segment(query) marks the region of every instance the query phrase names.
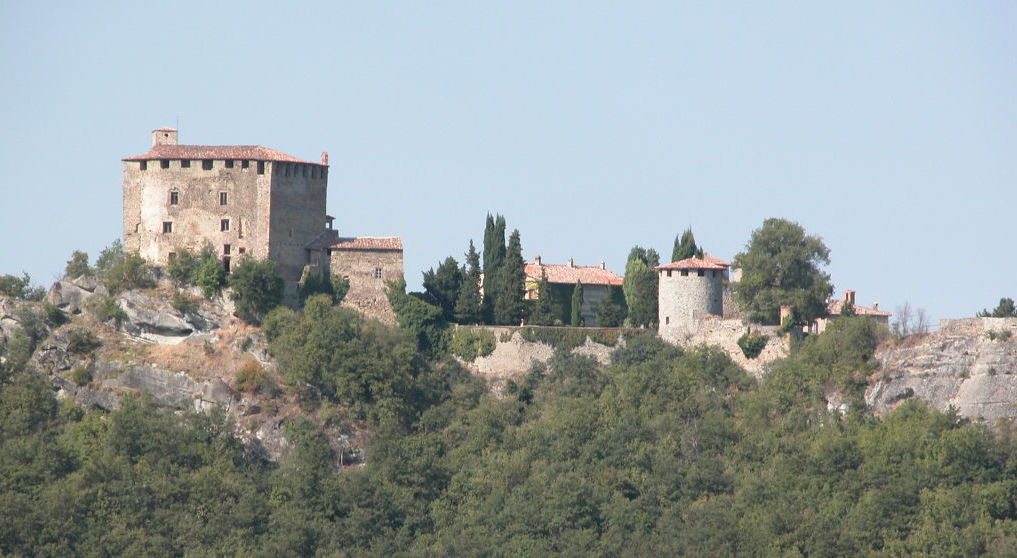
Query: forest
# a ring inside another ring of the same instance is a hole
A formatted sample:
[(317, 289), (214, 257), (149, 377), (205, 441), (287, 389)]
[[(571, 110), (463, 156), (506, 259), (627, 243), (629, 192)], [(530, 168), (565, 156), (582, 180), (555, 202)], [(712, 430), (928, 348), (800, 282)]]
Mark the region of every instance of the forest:
[[(16, 556), (537, 556), (552, 555), (643, 556), (1011, 556), (1017, 553), (1017, 441), (1009, 424), (986, 426), (909, 402), (880, 419), (866, 413), (860, 399), (867, 375), (874, 373), (873, 351), (885, 333), (863, 316), (839, 319), (824, 333), (807, 339), (757, 383), (716, 349), (682, 350), (645, 335), (628, 338), (606, 366), (563, 350), (496, 395), (450, 358), (421, 353), (413, 332), (374, 323), (319, 296), (311, 298), (302, 313), (278, 309), (267, 316), (263, 327), (286, 382), (297, 386), (305, 413), (371, 431), (364, 465), (345, 466), (310, 420), (294, 419), (285, 425), (293, 447), (278, 464), (237, 440), (227, 416), (163, 411), (144, 395), (128, 399), (113, 413), (86, 409), (56, 398), (46, 381), (24, 365), (4, 366), (0, 385), (0, 554)], [(836, 390), (851, 404), (846, 412), (828, 408), (826, 394)]]

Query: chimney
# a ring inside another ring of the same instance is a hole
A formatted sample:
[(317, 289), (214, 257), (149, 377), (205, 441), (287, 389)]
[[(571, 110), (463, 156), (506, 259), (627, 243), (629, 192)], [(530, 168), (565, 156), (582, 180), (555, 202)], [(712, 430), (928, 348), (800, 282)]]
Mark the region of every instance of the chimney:
[(542, 265), (542, 259), (540, 255), (537, 255), (534, 260), (537, 266), (538, 264), (538, 266)]
[(855, 305), (855, 290), (845, 290), (845, 298), (844, 300), (846, 304)]
[(602, 270), (606, 270), (606, 263), (605, 261), (601, 261), (600, 264), (600, 266)]
[(329, 164), (329, 160), (328, 153), (327, 151), (323, 151), (321, 155), (321, 165), (326, 166)]
[(878, 302), (874, 302), (873, 304), (872, 302), (872, 309), (878, 311), (879, 309), (879, 304)]
[(574, 262), (573, 258), (569, 258), (568, 261), (568, 266), (570, 267), (574, 267)]
[(178, 130), (167, 127), (162, 128), (159, 128), (152, 131), (153, 147), (160, 145), (178, 145)]

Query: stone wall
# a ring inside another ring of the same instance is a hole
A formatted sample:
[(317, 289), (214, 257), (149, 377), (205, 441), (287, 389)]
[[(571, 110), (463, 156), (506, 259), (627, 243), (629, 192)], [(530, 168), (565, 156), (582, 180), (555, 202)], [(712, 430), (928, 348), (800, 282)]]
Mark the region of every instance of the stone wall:
[[(403, 252), (396, 250), (342, 250), (332, 249), (330, 259), (331, 273), (336, 276), (344, 277), (349, 280), (350, 288), (342, 304), (355, 309), (366, 315), (380, 320), (391, 325), (395, 324), (395, 315), (388, 301), (385, 286), (386, 282), (403, 277)], [(376, 276), (379, 269), (381, 278)]]
[[(786, 336), (780, 336), (777, 326), (759, 326), (740, 319), (722, 319), (715, 316), (686, 321), (682, 324), (659, 328), (658, 335), (665, 341), (686, 348), (704, 345), (720, 347), (736, 363), (756, 378), (762, 378), (767, 364), (775, 360), (787, 356), (790, 347)], [(761, 353), (754, 359), (746, 358), (736, 341), (749, 332), (768, 335), (770, 338)]]
[(305, 164), (283, 163), (271, 163), (272, 179), (270, 219), (269, 257), (278, 264), (278, 270), (287, 280), (295, 281), (300, 278), (304, 265), (310, 263), (305, 246), (325, 231), (326, 219), (326, 175), (317, 173), (318, 167)]
[(718, 270), (704, 270), (704, 276), (699, 276), (695, 270), (690, 270), (686, 276), (681, 275), (686, 270), (659, 270), (658, 318), (661, 329), (671, 326), (680, 326), (698, 318), (710, 315), (723, 316), (724, 273)]

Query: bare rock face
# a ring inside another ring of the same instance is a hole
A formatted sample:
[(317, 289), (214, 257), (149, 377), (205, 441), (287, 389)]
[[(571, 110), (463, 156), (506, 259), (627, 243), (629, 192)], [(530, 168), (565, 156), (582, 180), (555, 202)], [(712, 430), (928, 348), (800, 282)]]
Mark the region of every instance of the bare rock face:
[(877, 414), (885, 413), (909, 398), (917, 398), (940, 410), (955, 408), (961, 416), (977, 419), (1017, 418), (1017, 318), (973, 318), (956, 320), (943, 320), (938, 331), (917, 339), (907, 339), (900, 345), (879, 350), (876, 355), (881, 365), (881, 376), (873, 380), (866, 392), (866, 404)]
[(61, 280), (54, 283), (50, 288), (46, 297), (46, 301), (69, 313), (75, 314), (81, 312), (87, 299), (96, 294), (99, 285), (95, 277), (83, 276), (73, 280)]

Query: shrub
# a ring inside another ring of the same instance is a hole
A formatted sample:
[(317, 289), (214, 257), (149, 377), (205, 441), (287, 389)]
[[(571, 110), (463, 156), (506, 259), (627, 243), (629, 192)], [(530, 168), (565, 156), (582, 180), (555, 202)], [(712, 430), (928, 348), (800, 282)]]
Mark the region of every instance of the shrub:
[(349, 289), (349, 280), (340, 276), (333, 276), (327, 269), (322, 273), (318, 273), (307, 271), (302, 278), (298, 293), (301, 303), (305, 302), (307, 298), (316, 294), (323, 294), (328, 295), (331, 299), (333, 304), (339, 304), (345, 297)]
[(748, 332), (740, 337), (737, 342), (745, 357), (751, 359), (755, 359), (761, 352), (768, 342), (769, 337), (765, 335)]
[(113, 294), (129, 288), (145, 288), (154, 286), (154, 270), (139, 254), (132, 252), (124, 252), (121, 242), (117, 240), (109, 247), (103, 250), (96, 263), (96, 271), (104, 286)]
[(83, 386), (89, 383), (92, 379), (91, 374), (85, 366), (78, 366), (69, 371), (68, 375), (70, 380), (79, 386)]
[(45, 295), (45, 290), (40, 287), (32, 287), (30, 276), (26, 273), (22, 273), (22, 277), (7, 274), (0, 276), (0, 296), (5, 296), (17, 300), (21, 300), (40, 301)]
[(43, 318), (46, 323), (52, 327), (58, 327), (68, 321), (68, 318), (65, 312), (56, 306), (50, 303), (44, 303), (43, 308)]
[(171, 306), (179, 312), (184, 314), (194, 312), (198, 306), (196, 302), (189, 297), (179, 291), (174, 293), (171, 302)]
[(207, 298), (212, 298), (219, 295), (227, 283), (227, 279), (225, 270), (212, 251), (209, 249), (203, 251), (194, 276), (194, 282), (201, 290), (203, 295)]
[(201, 261), (198, 255), (185, 248), (177, 249), (176, 257), (170, 260), (167, 265), (166, 270), (171, 279), (179, 286), (191, 285), (195, 283), (197, 271)]
[(87, 301), (86, 307), (97, 321), (104, 323), (108, 322), (112, 320), (117, 327), (127, 319), (127, 315), (119, 305), (116, 299), (110, 296), (94, 296)]
[(268, 377), (261, 364), (251, 358), (242, 364), (236, 375), (236, 388), (242, 392), (253, 393), (260, 391), (268, 383)]
[(452, 354), (468, 362), (473, 362), (476, 358), (490, 355), (494, 350), (496, 346), (495, 336), (493, 332), (485, 329), (479, 329), (460, 327), (455, 330), (450, 346), (450, 350)]
[(89, 258), (87, 253), (75, 250), (72, 254), (71, 258), (67, 261), (64, 273), (64, 279), (75, 279), (82, 276), (91, 275), (95, 272), (90, 266), (88, 260)]
[(998, 341), (1007, 341), (1012, 337), (1013, 333), (1010, 329), (1001, 329), (999, 330), (988, 330), (985, 335), (992, 341), (1000, 340)]
[(68, 352), (76, 354), (89, 354), (99, 347), (100, 343), (91, 330), (83, 328), (78, 328), (69, 332), (68, 337), (68, 344), (67, 348)]
[(252, 258), (243, 258), (229, 277), (229, 285), (233, 290), (229, 297), (235, 302), (236, 309), (235, 315), (248, 323), (258, 325), (268, 312), (280, 305), (283, 295), (284, 281), (275, 268), (275, 263), (270, 260), (256, 260)]

